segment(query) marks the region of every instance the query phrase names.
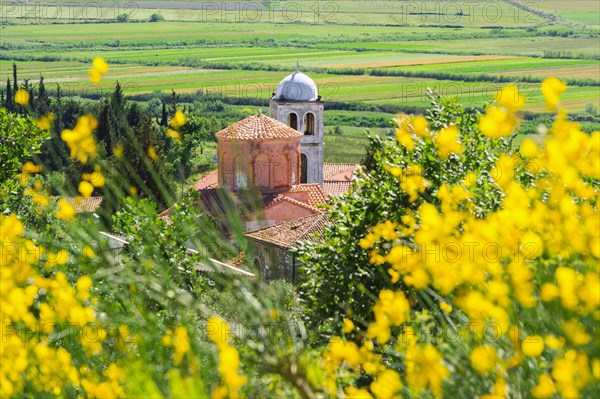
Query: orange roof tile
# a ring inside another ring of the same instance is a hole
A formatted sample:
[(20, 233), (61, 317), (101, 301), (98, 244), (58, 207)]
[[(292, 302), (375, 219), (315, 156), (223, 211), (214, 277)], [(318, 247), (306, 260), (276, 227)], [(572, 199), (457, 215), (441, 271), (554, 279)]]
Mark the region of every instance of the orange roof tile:
[(323, 191), (329, 196), (340, 196), (348, 192), (352, 185), (352, 181), (324, 181), (323, 186)]
[(253, 239), (277, 245), (281, 247), (288, 248), (293, 247), (298, 241), (305, 241), (316, 242), (320, 240), (312, 233), (323, 233), (323, 228), (329, 222), (327, 214), (319, 213), (301, 218), (290, 220), (279, 224), (248, 232), (245, 235)]
[(199, 179), (193, 187), (196, 190), (201, 190), (207, 188), (215, 188), (218, 184), (218, 170), (214, 170), (209, 172)]
[(292, 188), (286, 192), (280, 193), (280, 195), (284, 195), (289, 192), (289, 193), (304, 192), (308, 192), (308, 205), (315, 206), (321, 204), (326, 204), (328, 201), (326, 194), (318, 183), (312, 183), (310, 184), (301, 184), (292, 186)]
[(347, 163), (323, 163), (323, 177), (324, 181), (332, 180), (339, 181), (349, 181), (353, 179), (355, 171), (359, 168), (359, 164)]
[(298, 139), (303, 136), (300, 132), (274, 119), (262, 114), (257, 114), (239, 121), (220, 131), (216, 135), (217, 139), (222, 140), (237, 140), (244, 141), (284, 139)]
[(272, 201), (268, 204), (264, 206), (264, 210), (270, 208), (283, 201), (289, 202), (290, 203), (310, 210), (314, 213), (322, 213), (322, 210), (319, 209), (314, 206), (310, 205), (287, 196), (278, 196)]

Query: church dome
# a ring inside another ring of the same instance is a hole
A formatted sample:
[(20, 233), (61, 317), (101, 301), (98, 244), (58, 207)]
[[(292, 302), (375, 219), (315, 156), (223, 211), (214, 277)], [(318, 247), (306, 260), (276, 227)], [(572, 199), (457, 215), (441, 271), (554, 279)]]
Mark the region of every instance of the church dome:
[(279, 99), (291, 101), (315, 101), (318, 97), (318, 91), (315, 82), (309, 77), (301, 72), (297, 71), (285, 77), (280, 83), (275, 94), (275, 100), (279, 100)]

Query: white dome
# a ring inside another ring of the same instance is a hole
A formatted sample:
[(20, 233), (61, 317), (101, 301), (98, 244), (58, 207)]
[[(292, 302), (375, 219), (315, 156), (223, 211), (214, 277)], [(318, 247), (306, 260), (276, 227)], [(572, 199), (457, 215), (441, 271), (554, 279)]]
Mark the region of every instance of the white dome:
[(281, 99), (291, 101), (315, 101), (318, 97), (318, 91), (315, 82), (308, 76), (298, 71), (297, 71), (285, 77), (280, 83), (275, 94), (275, 99), (277, 100)]

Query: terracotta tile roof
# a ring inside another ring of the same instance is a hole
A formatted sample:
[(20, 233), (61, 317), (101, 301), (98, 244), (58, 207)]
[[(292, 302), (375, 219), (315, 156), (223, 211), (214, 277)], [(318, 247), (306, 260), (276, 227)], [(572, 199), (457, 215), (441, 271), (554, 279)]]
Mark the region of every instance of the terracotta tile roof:
[[(213, 217), (218, 218), (227, 214), (227, 207), (230, 206), (241, 210), (242, 216), (251, 214), (262, 209), (266, 209), (283, 200), (303, 207), (309, 209), (314, 212), (322, 212), (322, 210), (317, 208), (316, 205), (328, 203), (327, 196), (319, 184), (303, 184), (293, 186), (289, 191), (278, 193), (267, 193), (263, 194), (256, 192), (254, 193), (250, 192), (242, 194), (233, 193), (227, 190), (212, 186), (198, 190), (200, 195), (200, 200), (197, 204), (201, 206)], [(307, 203), (291, 197), (290, 193), (300, 193), (307, 192)], [(158, 217), (163, 219), (168, 223), (170, 222), (169, 217), (172, 212), (172, 208), (168, 208), (159, 214)]]
[(316, 214), (297, 219), (291, 220), (275, 225), (245, 233), (246, 236), (256, 240), (269, 243), (286, 248), (292, 248), (297, 242), (302, 241), (318, 242), (321, 239), (317, 236), (315, 238), (313, 233), (323, 233), (324, 226), (328, 223), (328, 218), (327, 214), (321, 213)]
[(355, 171), (359, 168), (359, 164), (347, 163), (323, 163), (323, 177), (324, 181), (332, 180), (339, 181), (349, 181), (353, 179)]
[(352, 185), (352, 181), (324, 181), (323, 186), (323, 191), (329, 196), (340, 196), (348, 192)]
[(299, 206), (312, 211), (314, 213), (322, 213), (323, 211), (314, 206), (312, 206), (303, 202), (297, 200), (287, 196), (278, 196), (272, 201), (268, 204), (264, 206), (264, 209), (267, 209), (283, 201)]
[(213, 188), (217, 187), (218, 183), (218, 170), (214, 170), (210, 172), (209, 172), (199, 179), (193, 187), (196, 190), (201, 190), (207, 188)]
[(292, 186), (292, 188), (286, 192), (280, 193), (280, 195), (285, 195), (287, 192), (291, 193), (304, 192), (308, 192), (308, 205), (315, 206), (319, 204), (325, 204), (328, 202), (327, 195), (318, 183), (313, 183), (311, 184), (301, 184)]
[(100, 205), (103, 201), (103, 197), (64, 197), (63, 199), (65, 200), (75, 208), (75, 213), (91, 212), (95, 212)]
[(274, 119), (262, 114), (257, 114), (244, 119), (231, 125), (215, 134), (219, 140), (230, 140), (249, 141), (260, 140), (287, 139), (298, 139), (303, 136), (300, 132)]

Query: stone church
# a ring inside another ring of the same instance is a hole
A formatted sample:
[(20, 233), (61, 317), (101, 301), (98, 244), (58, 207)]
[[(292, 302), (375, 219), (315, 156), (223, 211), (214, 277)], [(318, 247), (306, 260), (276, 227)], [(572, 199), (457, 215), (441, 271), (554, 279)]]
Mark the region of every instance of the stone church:
[[(259, 113), (235, 123), (217, 133), (218, 168), (201, 178), (194, 187), (200, 193), (201, 205), (215, 220), (226, 216), (226, 202), (241, 209), (246, 234), (253, 248), (254, 259), (243, 259), (246, 264), (252, 264), (263, 280), (281, 279), (292, 282), (297, 280), (299, 263), (290, 251), (298, 241), (319, 239), (312, 233), (320, 232), (328, 221), (326, 212), (322, 206), (332, 197), (341, 195), (349, 190), (355, 177), (358, 164), (324, 163), (324, 101), (318, 93), (317, 84), (309, 77), (298, 70), (283, 79), (270, 100), (270, 117)], [(168, 218), (171, 210), (166, 210), (158, 216)], [(231, 263), (241, 262), (244, 254)], [(228, 193), (228, 201), (224, 201), (223, 192)]]

